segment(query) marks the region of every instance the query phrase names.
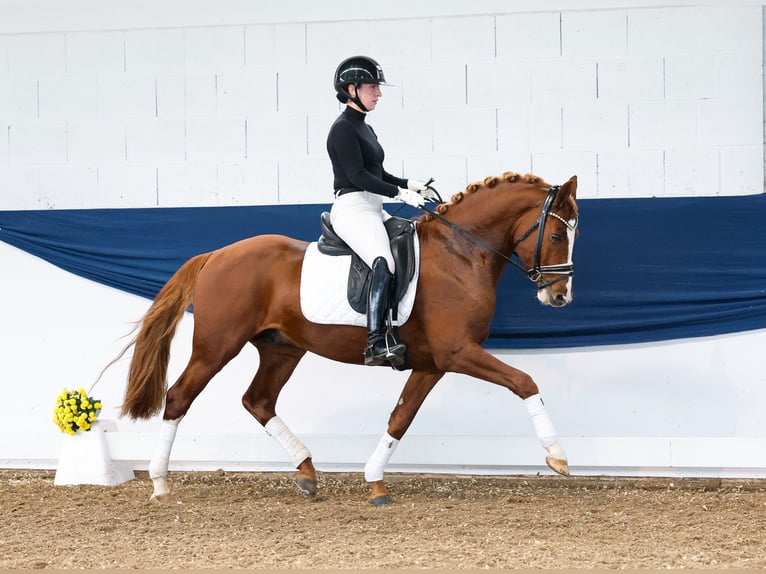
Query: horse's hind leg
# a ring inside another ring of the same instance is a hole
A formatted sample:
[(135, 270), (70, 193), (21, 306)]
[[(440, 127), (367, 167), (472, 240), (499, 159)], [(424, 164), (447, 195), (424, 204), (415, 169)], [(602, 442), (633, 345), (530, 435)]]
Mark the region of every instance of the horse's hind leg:
[(288, 344), (278, 342), (261, 340), (254, 342), (259, 351), (260, 361), (258, 371), (242, 399), (243, 406), (263, 425), (268, 434), (276, 439), (286, 452), (294, 465), (298, 470), (296, 481), (298, 488), (305, 494), (312, 496), (317, 492), (317, 477), (309, 451), (276, 414), (276, 404), (278, 396), (306, 351)]

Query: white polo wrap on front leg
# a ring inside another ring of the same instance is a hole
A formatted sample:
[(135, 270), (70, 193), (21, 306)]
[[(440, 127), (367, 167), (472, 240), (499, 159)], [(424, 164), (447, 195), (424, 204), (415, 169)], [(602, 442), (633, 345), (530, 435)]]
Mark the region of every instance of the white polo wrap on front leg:
[(382, 437), (377, 445), (375, 450), (370, 458), (367, 462), (364, 469), (365, 479), (368, 482), (375, 482), (383, 479), (384, 471), (387, 464), (397, 447), (400, 441), (392, 437), (386, 432)]
[(553, 424), (548, 414), (541, 397), (538, 393), (523, 400), (531, 418), (537, 435), (543, 446), (547, 449), (557, 442), (557, 434)]
[(285, 424), (278, 416), (273, 416), (264, 427), (267, 433), (271, 436), (276, 439), (289, 456), (293, 464), (296, 468), (305, 460), (311, 457), (311, 453), (289, 429)]

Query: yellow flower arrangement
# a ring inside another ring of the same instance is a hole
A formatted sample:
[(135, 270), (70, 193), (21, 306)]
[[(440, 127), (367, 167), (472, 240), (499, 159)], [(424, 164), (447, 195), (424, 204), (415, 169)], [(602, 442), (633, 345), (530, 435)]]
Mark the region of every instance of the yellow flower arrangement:
[(58, 395), (53, 421), (63, 433), (74, 435), (79, 431), (88, 431), (96, 420), (102, 406), (100, 401), (88, 396), (84, 389), (80, 387), (78, 391), (65, 389)]

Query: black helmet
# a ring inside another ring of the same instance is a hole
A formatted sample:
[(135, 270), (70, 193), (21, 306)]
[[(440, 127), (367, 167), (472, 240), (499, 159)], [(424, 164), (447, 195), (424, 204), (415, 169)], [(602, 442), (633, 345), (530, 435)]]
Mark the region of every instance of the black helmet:
[(345, 104), (348, 100), (354, 101), (357, 105), (361, 105), (357, 98), (352, 97), (346, 88), (350, 84), (357, 86), (364, 83), (373, 84), (380, 84), (387, 85), (383, 71), (380, 65), (374, 59), (364, 56), (355, 56), (346, 59), (340, 63), (335, 72), (334, 77), (334, 84), (337, 99)]

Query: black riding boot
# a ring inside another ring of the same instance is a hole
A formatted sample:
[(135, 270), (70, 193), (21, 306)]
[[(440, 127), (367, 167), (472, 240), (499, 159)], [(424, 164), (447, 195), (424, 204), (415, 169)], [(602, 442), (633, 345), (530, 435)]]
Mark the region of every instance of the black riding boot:
[(387, 334), (386, 317), (389, 311), (389, 305), (391, 286), (393, 275), (389, 272), (385, 258), (379, 257), (373, 262), (367, 310), (368, 338), (367, 347), (364, 352), (364, 359), (365, 365), (374, 366), (380, 365), (387, 361), (393, 366), (403, 365), (406, 346), (395, 338), (392, 333)]

